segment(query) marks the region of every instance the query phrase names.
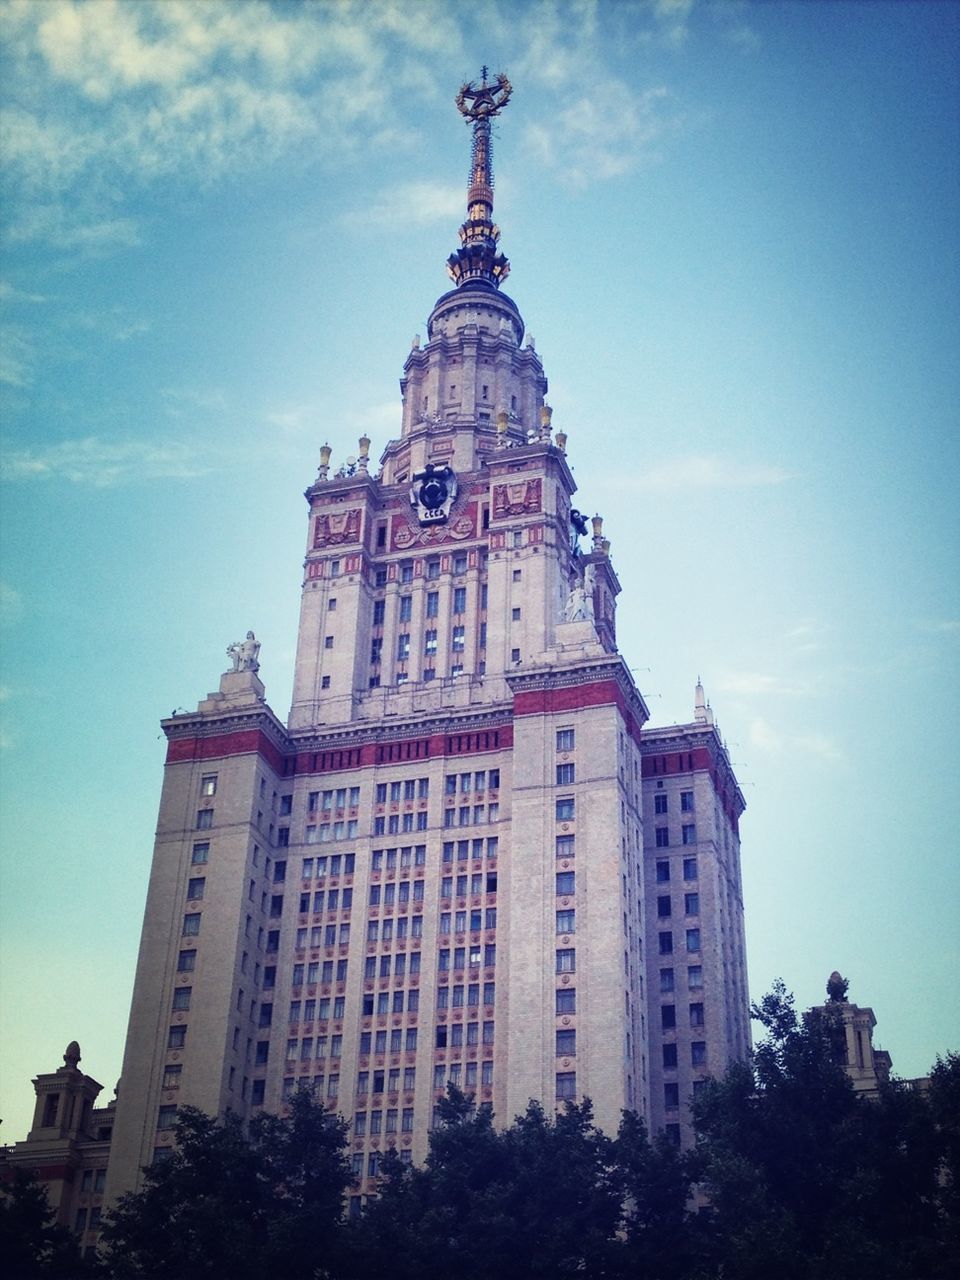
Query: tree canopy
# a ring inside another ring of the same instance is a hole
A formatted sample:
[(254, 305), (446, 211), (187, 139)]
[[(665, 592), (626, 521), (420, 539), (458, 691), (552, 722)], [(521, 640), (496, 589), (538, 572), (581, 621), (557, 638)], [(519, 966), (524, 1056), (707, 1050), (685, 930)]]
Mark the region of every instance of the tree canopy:
[[(247, 1125), (231, 1114), (218, 1122), (189, 1107), (179, 1112), (176, 1147), (168, 1159), (146, 1170), (143, 1190), (125, 1197), (105, 1221), (100, 1276), (114, 1280), (260, 1279), (271, 1271), (296, 1280), (521, 1280), (588, 1276), (598, 1280), (834, 1280), (870, 1274), (871, 1280), (944, 1280), (960, 1273), (960, 1055), (937, 1061), (927, 1091), (892, 1082), (872, 1100), (857, 1096), (838, 1058), (839, 1001), (831, 1000), (814, 1016), (799, 1017), (782, 982), (752, 1010), (765, 1032), (748, 1063), (736, 1065), (698, 1094), (692, 1105), (697, 1147), (682, 1153), (663, 1133), (650, 1138), (640, 1116), (626, 1111), (615, 1137), (597, 1130), (589, 1100), (551, 1114), (535, 1101), (507, 1127), (497, 1129), (490, 1109), (449, 1088), (422, 1167), (405, 1166), (393, 1152), (385, 1154), (378, 1193), (355, 1218), (343, 1211), (352, 1180), (347, 1155), (348, 1127), (305, 1091), (295, 1096), (285, 1117), (261, 1116)], [(0, 1219), (4, 1257), (39, 1259), (33, 1271), (24, 1263), (17, 1276), (77, 1276), (58, 1228), (51, 1234), (43, 1194), (22, 1187), (6, 1194)]]

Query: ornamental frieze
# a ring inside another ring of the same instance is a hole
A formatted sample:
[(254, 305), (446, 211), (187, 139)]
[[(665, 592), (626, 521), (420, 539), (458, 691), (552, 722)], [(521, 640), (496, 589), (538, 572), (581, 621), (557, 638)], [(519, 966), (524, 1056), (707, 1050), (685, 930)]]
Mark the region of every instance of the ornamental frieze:
[(361, 518), (362, 513), (359, 507), (342, 512), (323, 513), (317, 516), (314, 533), (313, 547), (315, 548), (359, 542), (360, 538)]
[(494, 485), (493, 492), (493, 519), (502, 519), (527, 513), (535, 513), (541, 511), (542, 501), (542, 482), (540, 478), (535, 478)]

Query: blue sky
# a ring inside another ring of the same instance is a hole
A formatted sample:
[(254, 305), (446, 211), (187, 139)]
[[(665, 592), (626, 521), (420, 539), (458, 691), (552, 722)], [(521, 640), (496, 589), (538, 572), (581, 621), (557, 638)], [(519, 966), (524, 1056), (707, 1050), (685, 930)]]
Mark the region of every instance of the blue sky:
[(289, 703), (308, 485), (325, 439), (341, 461), (366, 429), (376, 454), (399, 429), (398, 379), (409, 343), (447, 283), (443, 268), (462, 216), (470, 137), (451, 100), (483, 62), (509, 73), (516, 92), (495, 133), (496, 213), (513, 270), (508, 283), (543, 359), (585, 510), (602, 512), (622, 586), (618, 639), (659, 724), (690, 719), (696, 675), (701, 674), (748, 799), (742, 829), (750, 981), (756, 998), (781, 974), (802, 1006), (819, 1000), (833, 967), (851, 977), (851, 997), (873, 1006), (896, 1071), (914, 1077), (960, 1041), (958, 891), (958, 337), (960, 333), (960, 7), (951, 3), (405, 3), (27, 2), (0, 3), (4, 180), (2, 570), (2, 1098), (5, 1142), (24, 1136), (32, 1113), (30, 1076), (56, 1067), (72, 1037), (109, 1098), (120, 1064), (162, 772), (159, 718), (215, 689), (229, 642), (255, 628), (269, 700), (282, 717)]

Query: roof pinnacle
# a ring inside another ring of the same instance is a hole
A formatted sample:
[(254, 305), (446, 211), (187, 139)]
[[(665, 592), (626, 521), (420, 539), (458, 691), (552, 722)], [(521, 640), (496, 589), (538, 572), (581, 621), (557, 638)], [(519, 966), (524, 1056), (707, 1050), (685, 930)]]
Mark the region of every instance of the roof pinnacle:
[(513, 89), (506, 75), (500, 73), (488, 84), (488, 68), (483, 66), (480, 85), (469, 82), (462, 85), (456, 99), (457, 108), (465, 118), (473, 124), (471, 167), (467, 195), (467, 216), (459, 231), (461, 246), (447, 261), (448, 274), (458, 287), (470, 281), (481, 280), (498, 288), (509, 272), (509, 261), (496, 249), (501, 230), (493, 223), (493, 185), (491, 121), (507, 104)]

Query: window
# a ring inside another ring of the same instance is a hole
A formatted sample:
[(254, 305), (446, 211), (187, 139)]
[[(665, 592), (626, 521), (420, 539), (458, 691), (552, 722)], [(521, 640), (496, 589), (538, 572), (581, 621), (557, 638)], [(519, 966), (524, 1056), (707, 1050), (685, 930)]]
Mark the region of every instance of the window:
[(563, 797), (557, 799), (555, 807), (557, 821), (569, 821), (574, 819), (575, 813), (575, 803), (573, 797)]
[(162, 1083), (163, 1090), (179, 1088), (183, 1068), (181, 1064), (167, 1064), (164, 1068)]
[(575, 932), (575, 911), (571, 909), (556, 911), (556, 934), (570, 934)]
[(654, 812), (658, 815), (666, 814), (668, 811), (668, 798), (666, 794), (662, 793), (657, 793), (654, 798)]
[(201, 776), (201, 782), (200, 793), (204, 796), (212, 796), (216, 794), (217, 787), (218, 775), (214, 774), (209, 774)]
[(556, 837), (556, 854), (557, 858), (565, 859), (573, 857), (575, 852), (575, 838), (571, 835), (561, 835)]
[(691, 1042), (691, 1065), (697, 1067), (701, 1067), (706, 1065), (707, 1059), (706, 1042), (698, 1041)]
[(191, 972), (195, 970), (196, 957), (197, 953), (196, 950), (183, 950), (179, 952), (177, 968), (179, 972)]
[(675, 1082), (668, 1082), (664, 1084), (664, 1105), (666, 1109), (675, 1109), (679, 1107), (679, 1084)]
[(511, 661), (514, 663), (519, 663), (521, 659), (520, 658), (520, 648), (511, 648)]
[(685, 824), (682, 828), (682, 843), (685, 845), (695, 844), (697, 839), (696, 834), (696, 828), (695, 824)]
[(699, 913), (699, 894), (695, 892), (685, 894), (685, 915), (695, 915)]
[(556, 990), (556, 1015), (568, 1014), (572, 1014), (576, 1012), (576, 988), (561, 988)]
[(701, 948), (700, 935), (700, 928), (693, 928), (686, 931), (686, 948), (688, 952), (699, 952)]
[(520, 607), (512, 607), (512, 621), (519, 621), (521, 617), (521, 611)]
[(671, 899), (669, 895), (663, 895), (657, 897), (657, 912), (658, 918), (669, 918), (672, 912), (671, 903)]
[(172, 1049), (179, 1049), (184, 1047), (185, 1043), (187, 1027), (183, 1026), (171, 1026), (169, 1030), (167, 1046)]
[(688, 989), (693, 990), (697, 990), (703, 988), (703, 980), (702, 967), (699, 965), (690, 965), (687, 970), (688, 978)]
[(683, 876), (684, 880), (689, 881), (696, 880), (698, 877), (697, 857), (683, 858)]
[(401, 622), (410, 621), (412, 616), (412, 597), (408, 595), (400, 597), (399, 619)]
[(379, 587), (386, 586), (388, 574), (386, 568), (377, 569), (375, 573), (375, 586)]
[(334, 637), (331, 635), (326, 635), (324, 641), (324, 648), (327, 650), (331, 650), (334, 646)]
[(371, 641), (370, 662), (374, 664), (381, 662), (383, 641), (379, 636)]
[(572, 1029), (558, 1029), (556, 1032), (556, 1056), (560, 1057), (569, 1056), (574, 1056), (576, 1052), (576, 1031)]
[(671, 931), (663, 931), (658, 934), (658, 950), (660, 955), (668, 955), (673, 953), (673, 936)]
[(575, 765), (571, 762), (558, 764), (556, 767), (556, 785), (570, 785), (574, 783), (575, 779)]
[(381, 599), (374, 602), (373, 619), (373, 625), (378, 626), (383, 624), (385, 617), (385, 601)]
[(521, 581), (522, 577), (522, 571), (519, 569), (514, 569), (512, 572), (512, 579), (515, 583)]
[(435, 591), (427, 593), (426, 602), (426, 618), (434, 618), (438, 617), (439, 611), (439, 593)]
[(438, 645), (438, 633), (436, 629), (426, 630), (424, 637), (424, 653), (428, 656), (432, 656), (437, 653)]
[(458, 614), (463, 614), (466, 610), (466, 587), (455, 587), (453, 594), (453, 613)]
[(189, 879), (187, 889), (187, 900), (202, 900), (204, 896), (205, 884), (205, 877), (196, 877)]
[(671, 993), (674, 989), (674, 972), (673, 968), (661, 968), (659, 972), (659, 988), (661, 993)]
[(664, 1030), (670, 1030), (676, 1028), (676, 1009), (674, 1005), (665, 1005), (661, 1007), (661, 1028)]
[(440, 577), (440, 561), (437, 559), (431, 559), (427, 565), (427, 579), (434, 580)]
[(188, 1011), (190, 1007), (192, 988), (188, 986), (183, 986), (175, 989), (173, 994), (172, 1009), (176, 1011)]
[(410, 637), (409, 633), (402, 633), (398, 635), (397, 646), (397, 660), (404, 660), (409, 656), (410, 648)]
[(201, 915), (198, 913), (188, 913), (184, 917), (182, 932), (183, 936), (195, 936), (199, 934), (200, 930)]
[(453, 627), (451, 648), (456, 652), (460, 652), (464, 650), (465, 646), (465, 628), (462, 624)]
[(413, 579), (413, 565), (411, 561), (406, 561), (401, 564), (400, 569), (400, 579), (401, 583), (410, 583)]
[(157, 1129), (167, 1130), (173, 1127), (175, 1121), (177, 1109), (176, 1105), (163, 1105), (159, 1107), (158, 1116)]
[(561, 974), (575, 972), (575, 950), (571, 948), (569, 949), (558, 949), (556, 952), (556, 972)]
[(197, 812), (196, 829), (210, 829), (213, 825), (213, 819), (214, 813), (213, 809), (202, 809)]
[(558, 1100), (576, 1099), (576, 1072), (562, 1072), (556, 1074), (556, 1096)]
[(575, 730), (572, 728), (565, 728), (557, 731), (556, 736), (556, 748), (558, 752), (571, 751), (575, 748)]
[(202, 865), (208, 863), (210, 843), (194, 843), (192, 851), (191, 861), (193, 865)]
[(677, 1046), (674, 1042), (662, 1045), (662, 1059), (663, 1067), (667, 1069), (677, 1068), (678, 1062)]
[(575, 873), (571, 871), (556, 873), (556, 891), (557, 895), (572, 895), (575, 891)]
[(670, 865), (668, 861), (662, 860), (656, 862), (656, 879), (658, 883), (666, 883), (670, 881)]
[(666, 827), (657, 827), (655, 830), (655, 839), (656, 847), (660, 848), (669, 846), (669, 829)]
[(694, 797), (692, 791), (681, 791), (680, 796), (680, 807), (682, 812), (693, 812), (694, 808)]
[(462, 574), (466, 572), (467, 568), (467, 556), (464, 552), (454, 556), (453, 561), (453, 572), (456, 574)]

